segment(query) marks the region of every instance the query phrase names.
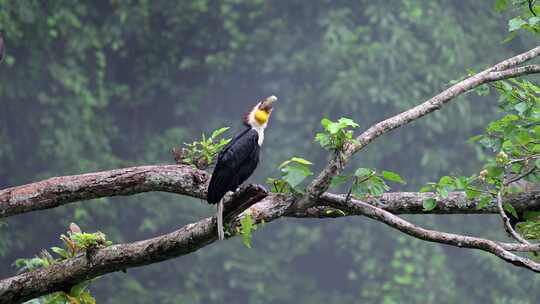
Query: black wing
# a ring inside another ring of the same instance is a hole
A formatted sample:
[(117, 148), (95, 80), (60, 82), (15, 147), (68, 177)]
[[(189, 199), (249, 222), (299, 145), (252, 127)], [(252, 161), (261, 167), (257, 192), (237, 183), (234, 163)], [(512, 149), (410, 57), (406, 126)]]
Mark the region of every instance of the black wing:
[(209, 184), (207, 201), (211, 204), (217, 204), (228, 191), (233, 191), (246, 180), (249, 178), (257, 166), (259, 161), (259, 154), (260, 148), (258, 144), (258, 135), (256, 131), (251, 129), (246, 129), (221, 150), (218, 156), (216, 165)]

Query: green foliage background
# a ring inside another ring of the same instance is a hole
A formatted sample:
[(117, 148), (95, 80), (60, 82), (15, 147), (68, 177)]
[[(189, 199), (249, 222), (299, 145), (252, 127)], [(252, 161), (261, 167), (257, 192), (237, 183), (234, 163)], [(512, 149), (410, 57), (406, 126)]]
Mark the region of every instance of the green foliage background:
[[(344, 115), (360, 123), (360, 129), (428, 98), (471, 69), (479, 69), (533, 46), (532, 39), (517, 38), (506, 44), (508, 15), (494, 11), (492, 1), (424, 1), (416, 0), (368, 1), (292, 0), (288, 1), (236, 0), (152, 1), (144, 0), (74, 1), (0, 0), (0, 27), (5, 30), (8, 57), (0, 67), (0, 188), (8, 187), (48, 177), (145, 164), (171, 163), (170, 149), (222, 126), (232, 126), (229, 135), (241, 129), (240, 118), (261, 97), (274, 94), (280, 97), (270, 123), (259, 169), (251, 182), (260, 182), (279, 173), (277, 165), (293, 155), (302, 155), (320, 169), (329, 154), (312, 142), (322, 116), (335, 120)], [(335, 220), (280, 220), (255, 231), (252, 249), (246, 249), (239, 239), (215, 244), (189, 256), (104, 277), (90, 287), (100, 303), (358, 303), (454, 303), (458, 302), (537, 303), (539, 277), (484, 254), (440, 246), (413, 239), (360, 217)], [(151, 193), (136, 196), (102, 199), (10, 218), (0, 228), (0, 276), (5, 277), (17, 272), (12, 262), (59, 243), (58, 237), (73, 220), (86, 231), (102, 231), (114, 242), (134, 241), (167, 232), (215, 212), (203, 202), (170, 194)], [(374, 167), (398, 172), (410, 183), (397, 189), (417, 190), (417, 186), (444, 174), (474, 174), (480, 166), (479, 155), (465, 140), (478, 133), (495, 114), (496, 96), (481, 97), (470, 95), (431, 116), (384, 137), (357, 156), (351, 168)], [(501, 224), (492, 216), (409, 216), (415, 222), (440, 229), (505, 238)]]

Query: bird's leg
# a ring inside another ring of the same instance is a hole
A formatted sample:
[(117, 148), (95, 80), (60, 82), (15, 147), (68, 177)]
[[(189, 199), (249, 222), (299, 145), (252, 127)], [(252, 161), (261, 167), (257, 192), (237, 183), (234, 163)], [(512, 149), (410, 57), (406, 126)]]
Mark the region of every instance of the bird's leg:
[[(271, 192), (269, 191), (268, 190), (264, 185), (256, 183), (257, 184), (250, 184), (248, 185), (254, 186), (260, 188), (265, 192)], [(242, 189), (243, 187), (244, 186), (240, 186), (235, 190), (234, 194), (235, 193)], [(244, 185), (246, 185), (245, 183)]]
[(217, 221), (218, 239), (220, 240), (224, 240), (224, 236), (223, 219), (223, 199), (221, 199), (218, 204), (217, 207), (217, 215), (216, 213)]

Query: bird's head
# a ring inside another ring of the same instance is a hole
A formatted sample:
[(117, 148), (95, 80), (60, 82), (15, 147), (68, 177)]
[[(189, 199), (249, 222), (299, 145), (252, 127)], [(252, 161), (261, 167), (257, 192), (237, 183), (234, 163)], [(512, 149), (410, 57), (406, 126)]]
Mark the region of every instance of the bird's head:
[(278, 100), (276, 96), (272, 95), (259, 102), (248, 114), (245, 120), (246, 125), (250, 126), (253, 128), (265, 128), (270, 117), (273, 108), (272, 104)]

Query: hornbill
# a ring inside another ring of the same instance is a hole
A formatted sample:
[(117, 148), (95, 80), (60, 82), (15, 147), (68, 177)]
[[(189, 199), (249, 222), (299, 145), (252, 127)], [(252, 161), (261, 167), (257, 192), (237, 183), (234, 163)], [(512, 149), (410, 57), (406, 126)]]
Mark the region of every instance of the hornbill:
[(218, 204), (217, 211), (218, 239), (224, 240), (223, 221), (223, 204), (222, 197), (229, 191), (235, 191), (254, 171), (258, 165), (260, 148), (264, 139), (264, 131), (266, 127), (272, 111), (272, 105), (278, 98), (274, 96), (270, 96), (260, 102), (248, 113), (244, 119), (244, 124), (246, 128), (221, 150), (218, 155), (216, 165), (209, 184), (208, 191), (207, 200), (209, 204)]

